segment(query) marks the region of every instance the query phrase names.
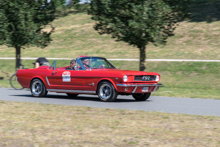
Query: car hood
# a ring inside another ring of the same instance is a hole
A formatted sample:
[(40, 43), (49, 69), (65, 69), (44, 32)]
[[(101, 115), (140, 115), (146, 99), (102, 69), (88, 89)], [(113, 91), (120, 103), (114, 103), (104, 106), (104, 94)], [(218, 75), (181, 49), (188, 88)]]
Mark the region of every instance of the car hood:
[(103, 71), (116, 74), (129, 75), (127, 76), (140, 75), (158, 75), (158, 73), (150, 72), (138, 71), (130, 70), (126, 70), (112, 69), (94, 69), (91, 71)]

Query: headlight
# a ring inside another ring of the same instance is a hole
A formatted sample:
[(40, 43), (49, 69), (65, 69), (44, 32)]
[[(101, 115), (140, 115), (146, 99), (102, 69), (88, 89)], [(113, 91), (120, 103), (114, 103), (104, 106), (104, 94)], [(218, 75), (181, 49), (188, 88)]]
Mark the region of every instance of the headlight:
[(127, 75), (124, 75), (123, 77), (123, 81), (126, 82), (128, 79)]
[(159, 81), (159, 75), (156, 76), (156, 81)]

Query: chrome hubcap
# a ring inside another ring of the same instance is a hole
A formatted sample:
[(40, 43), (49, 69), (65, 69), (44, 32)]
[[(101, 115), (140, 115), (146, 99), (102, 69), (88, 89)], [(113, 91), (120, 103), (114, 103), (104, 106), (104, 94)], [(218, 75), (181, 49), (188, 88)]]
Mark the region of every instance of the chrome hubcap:
[(107, 99), (111, 97), (111, 87), (107, 84), (103, 84), (100, 88), (100, 95), (103, 99)]
[(42, 89), (42, 83), (39, 81), (35, 81), (32, 85), (32, 91), (34, 95), (39, 95), (41, 93)]

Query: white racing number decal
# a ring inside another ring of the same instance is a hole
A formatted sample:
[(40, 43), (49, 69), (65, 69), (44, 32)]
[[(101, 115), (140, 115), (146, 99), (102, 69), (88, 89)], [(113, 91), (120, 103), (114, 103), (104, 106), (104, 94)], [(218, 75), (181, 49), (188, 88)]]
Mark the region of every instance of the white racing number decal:
[(68, 71), (64, 71), (62, 74), (62, 78), (63, 82), (71, 82), (71, 73)]

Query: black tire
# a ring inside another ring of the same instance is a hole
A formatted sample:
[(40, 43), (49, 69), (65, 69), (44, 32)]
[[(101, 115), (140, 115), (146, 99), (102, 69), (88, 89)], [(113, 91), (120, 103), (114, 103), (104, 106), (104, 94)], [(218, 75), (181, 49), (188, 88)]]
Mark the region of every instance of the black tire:
[(133, 98), (138, 101), (145, 101), (150, 97), (151, 93), (141, 93), (139, 94), (132, 94)]
[(69, 96), (67, 97), (75, 98), (79, 95), (77, 94), (75, 94), (65, 93)]
[(16, 73), (14, 74), (10, 77), (10, 84), (12, 88), (16, 90), (20, 90), (24, 89), (19, 83), (17, 80), (17, 78)]
[(45, 97), (47, 95), (47, 91), (43, 82), (39, 79), (36, 79), (32, 80), (30, 87), (31, 93), (34, 97)]
[(114, 87), (110, 82), (104, 81), (102, 82), (98, 85), (98, 89), (97, 90), (99, 98), (103, 101), (107, 102), (111, 102), (116, 100), (117, 98), (118, 93), (117, 92)]

